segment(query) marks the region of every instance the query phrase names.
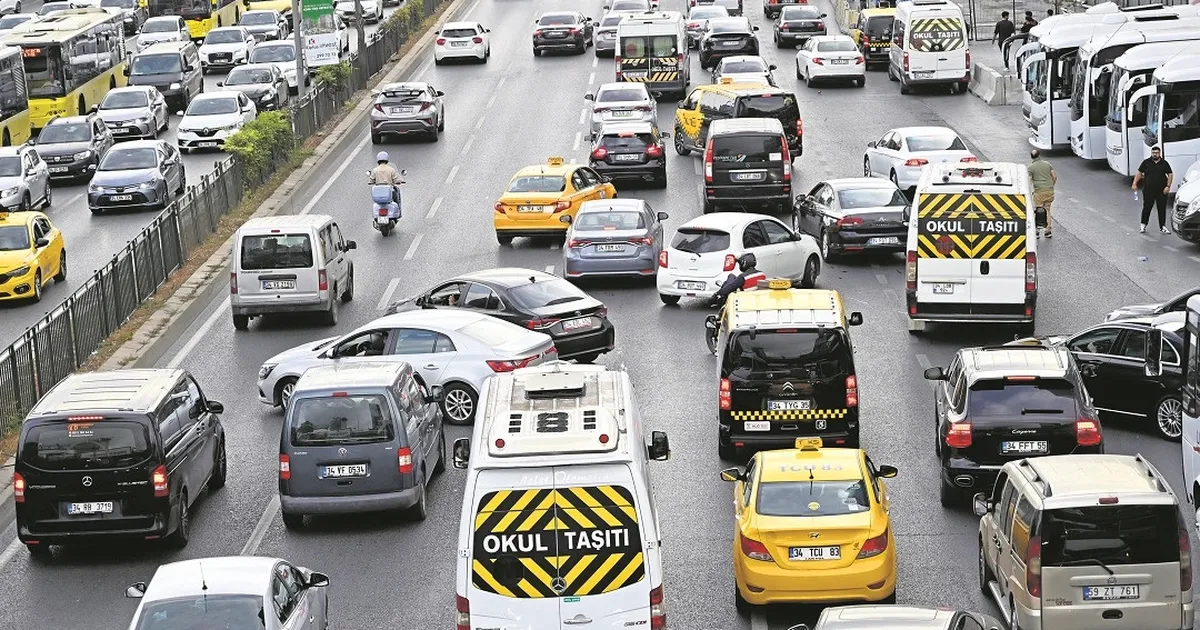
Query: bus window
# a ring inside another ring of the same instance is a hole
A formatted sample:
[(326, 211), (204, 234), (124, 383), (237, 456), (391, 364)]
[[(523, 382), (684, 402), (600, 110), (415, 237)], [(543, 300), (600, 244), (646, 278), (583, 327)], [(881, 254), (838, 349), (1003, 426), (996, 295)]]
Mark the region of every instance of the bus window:
[(1165, 95), (1163, 102), (1162, 127), (1162, 136), (1163, 142), (1178, 142), (1200, 138), (1200, 93), (1176, 92)]
[(14, 56), (0, 63), (0, 121), (5, 121), (29, 109), (23, 67), (19, 56)]

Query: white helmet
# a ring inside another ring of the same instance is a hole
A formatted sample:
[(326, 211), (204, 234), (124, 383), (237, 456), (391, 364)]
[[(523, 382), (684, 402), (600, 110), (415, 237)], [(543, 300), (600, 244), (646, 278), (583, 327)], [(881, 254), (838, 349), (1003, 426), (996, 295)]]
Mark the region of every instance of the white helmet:
[(386, 151), (382, 151), (377, 154), (376, 158), (377, 162), (388, 162), (390, 156)]

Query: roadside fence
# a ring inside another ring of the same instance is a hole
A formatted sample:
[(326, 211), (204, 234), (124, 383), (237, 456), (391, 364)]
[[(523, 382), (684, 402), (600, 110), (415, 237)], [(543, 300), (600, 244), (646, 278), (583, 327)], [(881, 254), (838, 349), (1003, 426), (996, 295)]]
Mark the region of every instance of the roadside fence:
[[(0, 352), (0, 439), (4, 438), (42, 395), (84, 363), (108, 336), (117, 330), (217, 228), (221, 218), (235, 208), (251, 189), (269, 178), (285, 156), (272, 162), (271, 170), (256, 177), (249, 177), (237, 159), (229, 155), (215, 163), (215, 169), (192, 185), (103, 266), (69, 296)], [(408, 0), (398, 11), (413, 19), (387, 20), (348, 61), (352, 71), (343, 86), (318, 85), (288, 108), (298, 146), (310, 138), (334, 117), (355, 92), (365, 88), (372, 77), (382, 70), (410, 37), (413, 26), (436, 11), (446, 0)]]

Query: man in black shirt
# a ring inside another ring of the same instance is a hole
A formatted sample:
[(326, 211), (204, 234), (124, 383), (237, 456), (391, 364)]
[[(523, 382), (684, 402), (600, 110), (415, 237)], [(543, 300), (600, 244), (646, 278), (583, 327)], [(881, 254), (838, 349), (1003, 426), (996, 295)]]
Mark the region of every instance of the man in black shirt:
[(998, 43), (998, 45), (1003, 46), (1004, 42), (1015, 33), (1016, 29), (1014, 23), (1010, 20), (1008, 11), (1003, 11), (1000, 20), (995, 24), (992, 41)]
[(1153, 147), (1151, 151), (1151, 157), (1144, 160), (1139, 167), (1131, 187), (1136, 192), (1140, 184), (1142, 185), (1143, 203), (1140, 232), (1145, 233), (1149, 219), (1152, 206), (1156, 206), (1158, 220), (1162, 234), (1171, 234), (1166, 224), (1166, 205), (1169, 192), (1173, 182), (1173, 172), (1169, 162), (1163, 159), (1160, 147)]
[(1021, 30), (1022, 33), (1029, 33), (1032, 28), (1038, 24), (1037, 20), (1033, 16), (1032, 11), (1025, 11), (1025, 18)]

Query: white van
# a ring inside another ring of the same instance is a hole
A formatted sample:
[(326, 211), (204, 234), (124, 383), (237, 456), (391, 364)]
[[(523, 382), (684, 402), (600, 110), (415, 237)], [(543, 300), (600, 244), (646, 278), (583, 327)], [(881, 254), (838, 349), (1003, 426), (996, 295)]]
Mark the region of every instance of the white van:
[(655, 430), (647, 448), (631, 383), (625, 372), (558, 361), (493, 376), (486, 381), (480, 399), (482, 420), (476, 422), (472, 439), (462, 438), (453, 443), (454, 467), (468, 469), (458, 537), (456, 591), (457, 627), (527, 630), (578, 625), (590, 628), (665, 628), (660, 527), (650, 488), (648, 461), (669, 458), (668, 435)]
[(890, 79), (901, 82), (900, 94), (909, 94), (913, 85), (934, 84), (949, 85), (960, 94), (967, 92), (971, 74), (970, 52), (964, 17), (959, 5), (949, 0), (912, 0), (897, 4), (894, 20), (892, 44), (890, 48), (888, 72)]
[(353, 298), (355, 272), (347, 253), (357, 247), (354, 241), (344, 239), (337, 223), (329, 215), (283, 215), (250, 219), (235, 233), (230, 266), (230, 297), (234, 328), (246, 331), (251, 317), (277, 313), (322, 312), (328, 325), (337, 325), (339, 302), (346, 303)]
[(1022, 324), (1023, 334), (1033, 334), (1038, 283), (1036, 270), (1037, 232), (1032, 192), (1025, 164), (995, 162), (931, 164), (924, 170), (916, 188), (907, 241), (906, 302), (910, 333), (922, 332), (927, 322), (1006, 322)]
[(615, 53), (616, 81), (645, 83), (647, 90), (656, 95), (669, 92), (678, 94), (681, 98), (685, 97), (690, 78), (690, 55), (685, 20), (681, 13), (673, 11), (649, 12), (629, 14), (618, 24)]

